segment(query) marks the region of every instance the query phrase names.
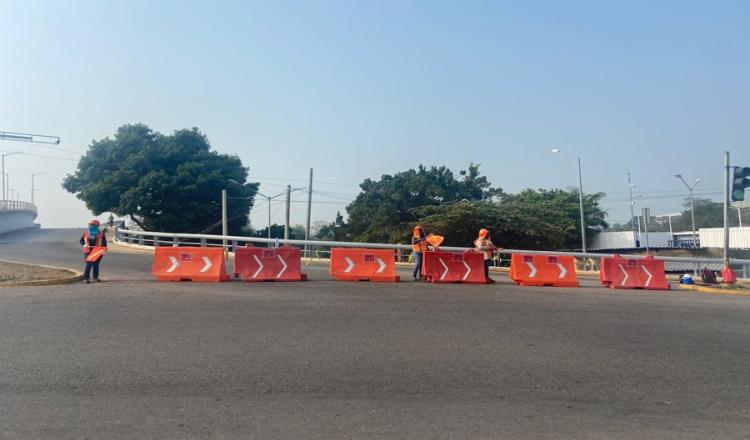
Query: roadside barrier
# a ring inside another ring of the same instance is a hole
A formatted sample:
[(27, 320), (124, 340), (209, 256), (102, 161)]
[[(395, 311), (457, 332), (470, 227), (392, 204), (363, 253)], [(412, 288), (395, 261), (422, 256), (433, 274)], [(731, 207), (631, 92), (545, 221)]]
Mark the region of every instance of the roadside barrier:
[(511, 264), (509, 276), (517, 285), (532, 286), (577, 287), (579, 283), (576, 276), (575, 265), (575, 259), (571, 256), (552, 256), (536, 254), (531, 255), (525, 254), (513, 254), (511, 257)]
[(303, 281), (307, 280), (307, 275), (301, 273), (301, 253), (299, 248), (292, 247), (266, 248), (260, 248), (252, 246), (240, 247), (235, 249), (234, 272), (235, 276), (239, 276), (244, 281)]
[(446, 252), (440, 251), (432, 252), (428, 251), (423, 254), (423, 260), (422, 273), (428, 281), (435, 283), (462, 283), (485, 284), (489, 282), (484, 274), (484, 257), (482, 253), (469, 251), (465, 252)]
[(330, 267), (330, 275), (335, 279), (341, 281), (365, 281), (388, 282), (398, 282), (399, 278), (395, 270), (395, 251), (388, 249), (367, 249), (345, 248), (331, 248)]
[(89, 262), (95, 262), (101, 258), (107, 250), (107, 248), (105, 247), (96, 246), (92, 248), (91, 249), (87, 255), (86, 253), (86, 261)]
[(651, 256), (640, 258), (624, 258), (617, 255), (613, 257), (602, 257), (600, 268), (600, 281), (602, 285), (617, 289), (640, 289), (663, 290), (670, 290), (670, 286), (666, 279), (663, 260), (655, 259)]
[(228, 281), (229, 277), (227, 274), (223, 248), (195, 247), (155, 247), (154, 252), (154, 257), (151, 274), (159, 281), (186, 281), (213, 282)]

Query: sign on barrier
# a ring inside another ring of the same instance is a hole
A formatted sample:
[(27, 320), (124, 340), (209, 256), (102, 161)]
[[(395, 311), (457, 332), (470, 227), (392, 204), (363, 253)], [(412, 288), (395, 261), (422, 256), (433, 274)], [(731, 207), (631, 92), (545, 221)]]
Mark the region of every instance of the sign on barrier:
[(340, 281), (362, 281), (395, 282), (399, 281), (399, 277), (396, 273), (395, 268), (395, 250), (371, 249), (343, 248), (331, 248), (330, 269), (330, 273), (333, 278)]
[(531, 286), (578, 287), (579, 283), (576, 276), (575, 265), (575, 259), (571, 256), (555, 256), (541, 255), (513, 254), (511, 258), (510, 278), (518, 285)]
[(424, 252), (423, 259), (422, 273), (428, 281), (435, 283), (462, 283), (485, 284), (489, 282), (485, 276), (484, 271), (484, 258), (483, 254), (476, 252), (448, 252), (439, 251), (435, 252)]
[(234, 272), (235, 276), (239, 276), (244, 281), (303, 281), (307, 279), (306, 274), (301, 274), (301, 253), (299, 248), (291, 247), (269, 248), (248, 247), (237, 247), (235, 251)]
[(156, 247), (154, 251), (154, 257), (151, 274), (159, 281), (188, 281), (213, 282), (228, 281), (223, 248), (191, 247)]
[(88, 262), (94, 262), (98, 261), (106, 252), (108, 248), (105, 247), (96, 246), (92, 248), (91, 249), (87, 255), (86, 253), (86, 259), (84, 259)]
[(670, 286), (666, 279), (663, 260), (654, 259), (651, 255), (643, 258), (624, 258), (617, 255), (613, 257), (602, 257), (600, 271), (600, 280), (602, 285), (618, 289), (640, 289), (663, 290), (670, 290)]

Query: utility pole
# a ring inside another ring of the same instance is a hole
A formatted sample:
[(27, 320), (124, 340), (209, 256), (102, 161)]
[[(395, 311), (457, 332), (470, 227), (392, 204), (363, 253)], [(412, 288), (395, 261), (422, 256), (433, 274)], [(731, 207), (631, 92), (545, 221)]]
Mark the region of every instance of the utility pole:
[[(689, 191), (689, 196), (691, 208), (692, 235), (693, 243), (693, 247), (697, 249), (697, 239), (695, 226), (694, 205), (694, 190), (697, 185), (703, 180), (699, 178), (696, 178), (694, 184), (691, 186), (686, 182), (681, 174), (675, 174), (675, 177), (682, 181), (682, 182)], [(726, 214), (725, 217), (726, 220)]]
[(631, 223), (631, 228), (633, 235), (634, 245), (637, 249), (638, 246), (638, 237), (636, 231), (634, 208), (633, 192), (632, 191), (634, 186), (631, 181), (631, 174), (629, 169), (627, 173), (628, 179), (628, 184), (630, 201)]
[(289, 239), (290, 217), (291, 192), (291, 185), (287, 185), (286, 200), (286, 209), (285, 220), (284, 239), (287, 240)]
[(580, 217), (581, 224), (582, 244), (582, 252), (586, 253), (587, 250), (586, 245), (586, 238), (585, 229), (586, 229), (584, 217), (583, 191), (582, 181), (581, 159), (579, 155), (578, 160), (579, 188)]
[(649, 224), (651, 214), (650, 213), (650, 208), (643, 208), (643, 220), (645, 236), (646, 252), (648, 256), (649, 252), (649, 243), (648, 222)]
[(310, 168), (308, 190), (307, 213), (306, 221), (305, 238), (306, 242), (304, 252), (305, 256), (309, 257), (309, 253), (307, 241), (309, 240), (310, 236), (311, 210), (311, 206), (313, 185), (313, 168)]

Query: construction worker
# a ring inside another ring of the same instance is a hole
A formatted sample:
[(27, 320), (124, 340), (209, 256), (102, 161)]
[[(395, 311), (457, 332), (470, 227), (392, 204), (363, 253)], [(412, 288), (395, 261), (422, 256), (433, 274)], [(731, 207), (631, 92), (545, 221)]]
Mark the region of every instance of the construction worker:
[(413, 230), (413, 235), (411, 239), (411, 243), (413, 252), (414, 261), (413, 278), (415, 282), (421, 279), (421, 270), (423, 254), (427, 249), (428, 244), (426, 240), (426, 235), (423, 228), (419, 225), (416, 225)]
[(489, 269), (492, 264), (493, 256), (498, 249), (491, 241), (489, 230), (482, 228), (479, 232), (478, 237), (474, 242), (475, 250), (479, 252), (483, 253), (484, 259), (485, 276), (489, 283), (494, 283), (495, 281), (489, 277)]
[(101, 225), (98, 219), (94, 219), (88, 223), (88, 228), (83, 234), (79, 242), (83, 247), (83, 252), (86, 259), (85, 263), (84, 278), (84, 283), (90, 283), (90, 277), (93, 268), (93, 280), (100, 283), (99, 272), (99, 267), (101, 260), (103, 254), (100, 254), (90, 262), (90, 256), (94, 248), (107, 248), (107, 241), (103, 231), (99, 229)]

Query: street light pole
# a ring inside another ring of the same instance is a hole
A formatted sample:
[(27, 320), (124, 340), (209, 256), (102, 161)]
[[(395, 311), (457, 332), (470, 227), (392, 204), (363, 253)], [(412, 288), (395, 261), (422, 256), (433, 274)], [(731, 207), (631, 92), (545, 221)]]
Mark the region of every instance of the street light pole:
[(31, 176), (31, 203), (33, 206), (35, 199), (35, 193), (37, 190), (35, 187), (35, 176), (37, 176), (47, 174), (46, 172), (41, 172), (39, 173), (32, 173)]
[[(581, 234), (582, 252), (586, 252), (587, 248), (586, 243), (586, 238), (585, 229), (586, 231), (584, 212), (583, 195), (582, 174), (581, 159), (579, 155), (577, 158), (578, 167), (579, 187), (579, 202), (580, 214)], [(560, 149), (555, 148), (550, 151), (556, 154), (562, 153)]]
[(686, 182), (681, 174), (675, 174), (675, 177), (679, 179), (686, 187), (689, 191), (689, 194), (691, 209), (692, 237), (693, 241), (693, 247), (697, 249), (697, 241), (695, 224), (694, 207), (694, 190), (697, 185), (703, 180), (699, 178), (695, 178), (695, 182), (692, 187)]
[(633, 235), (634, 243), (635, 247), (638, 247), (638, 237), (636, 231), (635, 217), (634, 210), (633, 189), (635, 186), (631, 181), (631, 174), (629, 170), (627, 174), (628, 178), (628, 182), (630, 202), (631, 222), (631, 228)]
[(5, 159), (6, 157), (18, 154), (22, 154), (24, 152), (18, 151), (8, 153), (0, 154), (1, 169), (0, 173), (3, 177), (3, 186), (2, 197), (3, 201), (7, 201), (7, 192), (8, 194), (7, 186), (5, 182)]

